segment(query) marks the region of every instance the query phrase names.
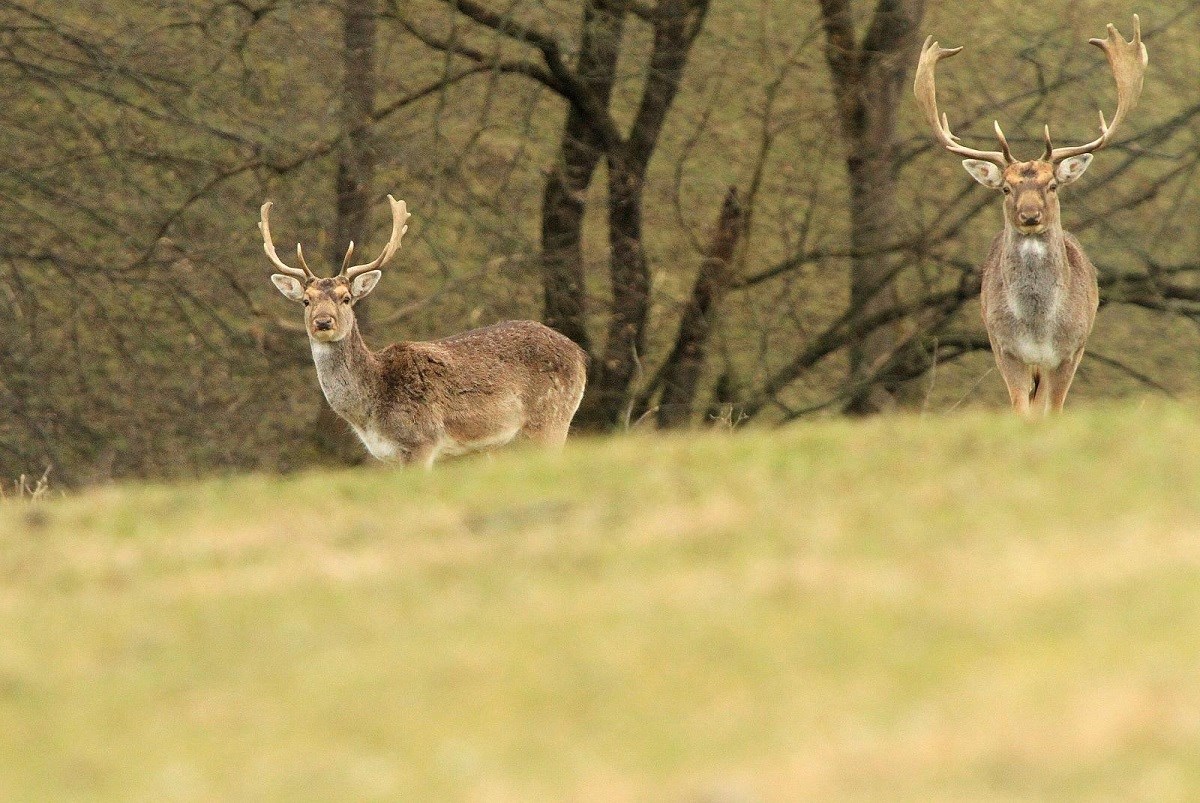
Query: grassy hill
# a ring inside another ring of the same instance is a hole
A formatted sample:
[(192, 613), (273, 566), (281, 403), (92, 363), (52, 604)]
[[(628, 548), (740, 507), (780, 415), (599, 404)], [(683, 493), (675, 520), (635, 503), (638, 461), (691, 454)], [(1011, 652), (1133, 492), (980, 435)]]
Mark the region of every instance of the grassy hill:
[(0, 798), (35, 799), (778, 800), (808, 798), (1191, 798), (1200, 792), (1200, 410), (1185, 406), (1085, 407), (1037, 427), (997, 415), (817, 422), (787, 430), (575, 442), (562, 456), (516, 451), (443, 465), (431, 475), (378, 469), (109, 488), (47, 502), (0, 504)]

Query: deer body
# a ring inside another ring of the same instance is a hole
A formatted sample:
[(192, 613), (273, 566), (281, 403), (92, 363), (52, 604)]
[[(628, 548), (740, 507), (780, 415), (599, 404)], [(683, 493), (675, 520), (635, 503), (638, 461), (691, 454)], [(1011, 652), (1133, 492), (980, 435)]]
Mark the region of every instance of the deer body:
[(373, 353), (362, 340), (352, 307), (373, 289), (382, 275), (378, 269), (398, 248), (408, 215), (404, 204), (389, 197), (393, 213), (393, 235), (383, 253), (372, 263), (347, 268), (354, 247), (351, 243), (341, 273), (332, 278), (318, 278), (307, 268), (299, 245), (296, 250), (304, 270), (287, 267), (277, 256), (269, 233), (269, 202), (260, 210), (265, 252), (280, 272), (271, 276), (272, 281), (286, 297), (304, 304), (306, 325), (319, 383), (330, 407), (351, 426), (371, 455), (380, 460), (431, 467), (437, 458), (506, 444), (519, 436), (548, 446), (562, 446), (583, 395), (586, 377), (586, 354), (570, 339), (534, 321), (509, 321), (429, 342), (402, 342)]
[(1009, 226), (996, 237), (982, 269), (981, 303), (985, 327), (1015, 408), (1023, 413), (1039, 410), (1039, 402), (1059, 410), (1093, 325), (1098, 305), (1097, 272), (1075, 238), (1058, 226), (1039, 235), (1025, 235)]
[(1094, 152), (1108, 146), (1118, 125), (1135, 106), (1140, 94), (1148, 57), (1140, 36), (1140, 21), (1134, 16), (1134, 38), (1127, 43), (1110, 24), (1105, 38), (1089, 40), (1105, 52), (1117, 86), (1117, 107), (1111, 126), (1100, 113), (1100, 137), (1084, 145), (1054, 148), (1046, 126), (1044, 154), (1038, 159), (1023, 162), (1014, 158), (998, 122), (994, 128), (1002, 150), (985, 152), (964, 146), (950, 129), (946, 115), (938, 113), (934, 73), (937, 62), (959, 52), (961, 48), (944, 49), (930, 36), (923, 47), (914, 82), (916, 98), (939, 143), (951, 152), (967, 157), (962, 164), (974, 179), (987, 188), (1003, 191), (1005, 230), (994, 239), (982, 270), (981, 293), (982, 313), (992, 350), (1015, 410), (1026, 415), (1061, 410), (1095, 320), (1099, 297), (1096, 270), (1076, 239), (1062, 229), (1058, 190), (1078, 180), (1090, 165)]
[(439, 457), (504, 445), (518, 437), (556, 447), (565, 441), (571, 420), (581, 400), (586, 376), (586, 365), (582, 350), (566, 337), (533, 321), (511, 321), (431, 342), (402, 342), (371, 353), (356, 328), (346, 337), (334, 343), (310, 340), (320, 386), (331, 408), (350, 425), (371, 455), (380, 460), (429, 465)]

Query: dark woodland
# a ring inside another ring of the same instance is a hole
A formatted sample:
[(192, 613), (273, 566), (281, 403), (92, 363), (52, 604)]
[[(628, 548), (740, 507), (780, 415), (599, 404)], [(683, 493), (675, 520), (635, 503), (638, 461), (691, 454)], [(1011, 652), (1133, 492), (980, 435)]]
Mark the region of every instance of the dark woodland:
[(1036, 152), (1045, 122), (1066, 142), (1093, 138), (1097, 108), (1111, 114), (1114, 88), (1102, 54), (1085, 43), (1138, 10), (1151, 60), (1142, 101), (1085, 177), (1063, 194), (1063, 218), (1098, 267), (1102, 306), (1070, 403), (1142, 395), (1192, 397), (1200, 390), (1200, 181), (1200, 70), (1194, 57), (1200, 3), (1051, 3), (1054, 12), (1014, 19), (1006, 2), (674, 0), (336, 0), (162, 0), (150, 4), (93, 0), (0, 0), (0, 205), (0, 480), (45, 472), (67, 487), (129, 477), (173, 477), (363, 461), (366, 455), (321, 398), (299, 314), (272, 288), (256, 222), (264, 199), (276, 203), (271, 225), (282, 253), (301, 240), (317, 273), (334, 274), (351, 239), (373, 254), (388, 236), (387, 193), (408, 201), (411, 230), (358, 319), (369, 344), (434, 338), (512, 318), (538, 319), (575, 340), (590, 356), (588, 389), (574, 427), (597, 433), (642, 428), (773, 426), (808, 417), (1007, 406), (979, 316), (979, 265), (1001, 223), (1000, 204), (935, 143), (912, 100), (913, 70), (925, 35), (965, 49), (939, 76), (940, 100), (963, 141), (993, 148), (992, 119), (1001, 120), (1015, 151)]

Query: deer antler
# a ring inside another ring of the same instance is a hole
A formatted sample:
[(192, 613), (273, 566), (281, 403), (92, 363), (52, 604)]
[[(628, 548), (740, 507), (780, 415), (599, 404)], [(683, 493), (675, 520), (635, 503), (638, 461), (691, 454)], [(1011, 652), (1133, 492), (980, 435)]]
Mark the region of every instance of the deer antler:
[(392, 210), (392, 231), (390, 239), (379, 256), (368, 263), (347, 267), (353, 248), (353, 242), (348, 250), (339, 276), (351, 279), (361, 274), (378, 268), (388, 262), (399, 247), (401, 239), (407, 230), (406, 220), (411, 216), (407, 211), (405, 201), (397, 201), (389, 193), (387, 197)]
[(265, 253), (278, 270), (282, 273), (304, 281), (316, 279), (316, 275), (309, 269), (305, 261), (299, 244), (297, 244), (297, 251), (303, 270), (287, 266), (278, 256), (269, 230), (269, 212), (272, 205), (272, 201), (267, 201), (262, 206), (260, 210), (261, 217), (259, 225), (264, 241), (263, 245)]
[(1067, 158), (1093, 152), (1104, 148), (1111, 142), (1113, 134), (1128, 113), (1136, 106), (1142, 89), (1145, 70), (1148, 63), (1148, 54), (1141, 38), (1139, 17), (1134, 14), (1134, 35), (1132, 41), (1126, 42), (1112, 23), (1107, 26), (1107, 35), (1106, 39), (1094, 38), (1088, 41), (1104, 50), (1117, 85), (1117, 108), (1111, 124), (1106, 121), (1103, 111), (1100, 111), (1100, 137), (1084, 145), (1052, 149), (1047, 126), (1046, 135), (1046, 154), (1044, 160), (1055, 163)]
[(995, 123), (995, 130), (1003, 151), (980, 151), (961, 145), (958, 137), (952, 133), (945, 114), (939, 114), (936, 101), (935, 68), (938, 61), (961, 52), (962, 48), (943, 48), (929, 35), (923, 46), (914, 81), (914, 93), (926, 119), (933, 129), (938, 142), (949, 151), (970, 158), (991, 162), (1003, 168), (1014, 161), (998, 122)]

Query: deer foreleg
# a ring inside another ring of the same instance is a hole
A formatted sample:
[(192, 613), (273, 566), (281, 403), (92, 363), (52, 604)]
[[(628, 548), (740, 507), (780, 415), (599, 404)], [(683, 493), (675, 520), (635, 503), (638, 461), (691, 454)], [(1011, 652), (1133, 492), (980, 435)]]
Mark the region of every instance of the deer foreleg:
[(1047, 411), (1052, 412), (1060, 412), (1063, 408), (1064, 402), (1084, 352), (1082, 347), (1076, 352), (1067, 358), (1056, 368), (1045, 373), (1042, 382), (1046, 385), (1045, 392), (1047, 396)]
[(1013, 409), (1022, 416), (1029, 417), (1031, 413), (1031, 396), (1035, 386), (1031, 368), (1017, 358), (1007, 353), (993, 345), (993, 350), (998, 368), (1006, 384)]

